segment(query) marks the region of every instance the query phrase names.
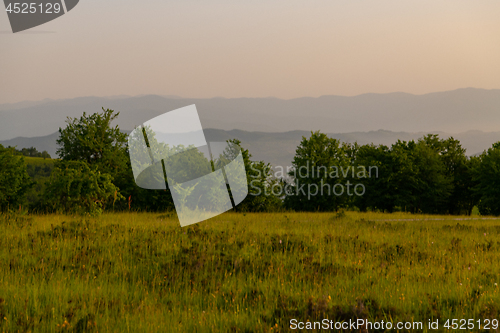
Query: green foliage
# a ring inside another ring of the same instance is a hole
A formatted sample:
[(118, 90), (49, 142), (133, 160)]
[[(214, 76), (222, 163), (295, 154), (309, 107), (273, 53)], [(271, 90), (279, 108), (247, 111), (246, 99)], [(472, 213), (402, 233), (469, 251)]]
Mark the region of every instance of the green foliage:
[(473, 176), (475, 165), (475, 157), (466, 157), (466, 150), (461, 146), (460, 142), (452, 137), (445, 139), (439, 139), (437, 135), (428, 135), (422, 139), (429, 146), (435, 150), (439, 155), (439, 157), (445, 167), (444, 174), (451, 182), (451, 189), (450, 194), (447, 200), (443, 205), (440, 212), (454, 214), (466, 214), (470, 215), (474, 206), (479, 202), (473, 190), (476, 185)]
[(415, 142), (398, 141), (389, 148), (383, 146), (362, 148), (359, 163), (378, 165), (379, 169), (380, 179), (366, 179), (367, 194), (358, 200), (363, 207), (370, 207), (387, 211), (394, 211), (397, 207), (404, 211), (413, 212), (453, 214), (470, 213), (473, 206), (473, 201), (466, 190), (471, 187), (472, 176), (468, 168), (469, 161), (466, 156), (458, 141), (451, 138), (444, 140), (439, 139), (437, 135), (427, 135)]
[[(51, 158), (50, 154), (46, 151), (40, 152), (34, 147), (29, 147), (31, 148), (22, 148), (21, 150), (17, 150), (16, 148), (16, 154), (28, 157), (42, 158), (46, 159), (46, 158), (50, 159)], [(7, 147), (10, 148), (12, 147)]]
[(318, 132), (311, 132), (311, 137), (307, 138), (303, 137), (301, 142), (297, 148), (295, 157), (292, 163), (293, 169), (289, 174), (292, 179), (292, 185), (285, 200), (285, 205), (290, 209), (301, 211), (335, 211), (343, 207), (347, 207), (351, 199), (346, 195), (334, 195), (340, 192), (338, 184), (343, 187), (350, 180), (349, 175), (344, 174), (341, 170), (347, 170), (353, 166), (352, 162), (359, 146), (355, 145), (342, 144), (339, 140), (327, 137), (325, 134)]
[(49, 179), (53, 169), (56, 161), (48, 158), (30, 157), (25, 157), (25, 160), (27, 171), (30, 177), (34, 182), (33, 186), (30, 190), (27, 195), (27, 200), (31, 211), (35, 211), (42, 212), (46, 211), (43, 202), (43, 197), (45, 190), (46, 183)]
[(111, 127), (111, 123), (119, 114), (112, 110), (103, 108), (103, 113), (95, 113), (91, 115), (84, 114), (80, 119), (72, 118), (68, 118), (66, 128), (59, 130), (60, 136), (57, 142), (60, 147), (57, 151), (58, 154), (63, 161), (84, 161), (90, 166), (97, 168), (102, 173), (109, 173), (114, 181), (119, 181), (119, 176), (125, 171), (128, 158), (126, 152), (127, 135), (121, 132), (118, 126)]
[(392, 152), (396, 161), (396, 175), (397, 175), (395, 193), (402, 195), (394, 201), (395, 206), (405, 207), (405, 211), (417, 213), (419, 212), (428, 213), (438, 213), (447, 201), (452, 188), (451, 179), (445, 175), (445, 166), (437, 150), (433, 149), (423, 138), (417, 142), (411, 141), (407, 143), (399, 141), (392, 147)]
[(0, 211), (16, 209), (26, 201), (26, 194), (34, 184), (29, 177), (23, 157), (16, 154), (14, 148), (5, 148), (0, 144)]
[[(39, 164), (34, 164), (27, 160), (26, 163), (27, 171), (29, 175), (32, 179), (38, 179), (48, 177), (50, 176), (53, 169), (53, 162), (51, 163)], [(53, 161), (51, 160), (46, 160), (49, 161)]]
[[(272, 168), (270, 164), (263, 161), (252, 161), (250, 151), (241, 147), (241, 140), (234, 139), (227, 142), (242, 148), (241, 149), (242, 155), (246, 172), (246, 179), (248, 187), (248, 196), (238, 205), (236, 209), (243, 212), (268, 212), (280, 210), (282, 207), (282, 201), (281, 197), (284, 195), (276, 185), (283, 187), (281, 182), (273, 175)], [(227, 155), (228, 160), (233, 160), (235, 156), (231, 155)]]
[[(459, 142), (451, 137), (445, 140), (430, 134), (416, 141), (398, 141), (390, 147), (370, 145), (344, 144), (319, 132), (313, 132), (310, 138), (304, 138), (297, 149), (293, 164), (294, 169), (290, 174), (295, 186), (285, 200), (287, 207), (298, 210), (311, 211), (334, 211), (344, 207), (385, 211), (390, 212), (399, 210), (416, 213), (471, 214), (473, 208), (478, 202), (478, 196), (473, 192), (476, 182), (472, 177), (477, 163), (474, 158), (468, 158)], [(343, 184), (345, 191), (327, 191)], [(365, 191), (351, 191), (358, 186)], [(296, 190), (302, 188), (302, 192)], [(349, 194), (349, 183), (351, 190)]]
[[(99, 178), (105, 188), (113, 193), (112, 202), (102, 202), (103, 198), (110, 200), (109, 193), (99, 193), (99, 199), (91, 200), (81, 207), (93, 210), (99, 210), (98, 206), (108, 204), (115, 204), (115, 201), (124, 198), (123, 194), (130, 196), (126, 191), (133, 185), (130, 164), (126, 149), (127, 135), (121, 132), (118, 126), (112, 127), (111, 124), (119, 114), (112, 110), (103, 108), (103, 112), (90, 115), (84, 114), (79, 118), (68, 118), (66, 128), (59, 130), (60, 136), (57, 142), (60, 147), (57, 151), (62, 161), (78, 161), (86, 163), (89, 168), (76, 168), (80, 171), (71, 171), (77, 175), (90, 169), (93, 174), (88, 177), (95, 179)], [(69, 211), (70, 207), (64, 206), (64, 210)], [(81, 174), (82, 180), (85, 175)], [(94, 204), (90, 204), (93, 200)]]
[(500, 215), (500, 142), (498, 142), (482, 154), (479, 158), (480, 162), (477, 165), (475, 171), (475, 178), (478, 182), (476, 188), (477, 193), (480, 198), (480, 202), (478, 207), (481, 214), (484, 215)]
[(56, 163), (49, 181), (46, 185), (44, 196), (45, 206), (52, 211), (60, 212), (97, 215), (101, 213), (108, 203), (113, 203), (119, 199), (123, 199), (122, 195), (118, 193), (118, 188), (112, 183), (111, 176), (96, 169), (89, 167), (87, 163), (83, 161), (61, 161)]
[[(391, 146), (346, 144), (319, 132), (312, 132), (309, 138), (304, 137), (297, 148), (288, 179), (281, 179), (274, 176), (271, 165), (262, 161), (253, 161), (247, 149), (242, 150), (247, 179), (249, 195), (236, 209), (247, 212), (277, 211), (284, 208), (301, 211), (336, 211), (342, 208), (393, 212), (402, 211), (417, 213), (471, 214), (473, 207), (478, 206), (481, 214), (500, 214), (497, 161), (500, 142), (478, 157), (467, 157), (459, 141), (453, 138), (441, 139), (436, 135), (430, 134), (416, 141), (398, 141)], [(146, 163), (150, 157), (148, 150), (140, 146), (127, 147), (127, 135), (111, 125), (119, 114), (112, 110), (103, 108), (103, 112), (68, 119), (66, 129), (59, 128), (58, 153), (63, 161), (79, 161), (87, 164), (91, 171), (109, 179), (117, 192), (112, 198), (104, 194), (107, 202), (95, 201), (105, 206), (113, 205), (118, 210), (168, 211), (174, 208), (170, 190), (147, 190), (137, 186), (133, 176), (128, 150), (145, 154), (147, 158), (131, 163)], [(44, 183), (52, 172), (53, 162), (46, 152), (40, 153), (33, 147), (16, 151), (2, 148), (6, 166), (2, 168), (3, 176), (20, 166), (15, 178), (9, 177), (11, 183), (0, 195), (0, 208), (17, 206), (27, 198), (31, 208), (40, 211), (44, 211)], [(170, 147), (157, 141), (150, 128), (144, 128), (148, 134), (150, 150), (155, 160), (165, 159), (170, 179), (179, 184), (191, 179), (193, 174), (202, 176), (210, 171), (211, 167), (206, 157), (195, 150), (184, 151), (184, 147)], [(182, 188), (187, 198), (209, 196), (204, 202), (216, 206), (223, 188), (206, 184), (205, 188)], [(164, 177), (162, 169), (158, 165), (153, 175), (144, 173), (141, 177), (160, 182)], [(7, 156), (23, 155), (28, 166), (24, 169), (35, 183), (29, 181), (23, 173), (20, 160), (10, 157), (7, 163)], [(362, 185), (363, 195), (353, 195), (353, 188), (357, 185)], [(235, 159), (228, 150), (226, 160)], [(240, 145), (239, 140), (230, 140), (231, 144)], [(342, 194), (337, 194), (336, 186), (340, 186)], [(364, 177), (358, 173), (362, 168), (365, 173)], [(94, 210), (89, 204), (81, 206)], [(43, 160), (33, 156), (42, 156)], [(70, 210), (65, 206), (64, 211)]]
[[(395, 201), (396, 199), (394, 190), (397, 189), (403, 175), (402, 171), (396, 172), (396, 168), (397, 154), (392, 154), (389, 147), (382, 145), (376, 146), (372, 144), (360, 146), (355, 161), (356, 166), (362, 166), (373, 167), (373, 174), (365, 179), (359, 181), (364, 185), (366, 190), (364, 195), (356, 198), (356, 204), (360, 210), (365, 211), (369, 209), (385, 211), (389, 212), (394, 210), (396, 205)], [(400, 196), (405, 194), (403, 192), (399, 192)]]

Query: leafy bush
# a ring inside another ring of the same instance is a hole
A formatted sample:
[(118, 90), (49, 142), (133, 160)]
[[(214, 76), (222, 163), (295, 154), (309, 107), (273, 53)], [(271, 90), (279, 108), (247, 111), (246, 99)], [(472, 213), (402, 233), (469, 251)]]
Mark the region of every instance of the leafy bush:
[(100, 214), (107, 204), (111, 203), (114, 205), (115, 201), (123, 198), (118, 189), (112, 182), (111, 176), (88, 166), (87, 163), (80, 161), (61, 161), (56, 163), (45, 191), (45, 201), (50, 210), (68, 213), (72, 213), (96, 215)]

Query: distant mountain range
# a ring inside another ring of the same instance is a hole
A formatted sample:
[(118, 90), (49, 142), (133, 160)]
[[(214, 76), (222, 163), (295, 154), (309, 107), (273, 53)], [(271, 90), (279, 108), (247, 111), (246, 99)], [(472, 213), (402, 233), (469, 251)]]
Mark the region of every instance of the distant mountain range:
[(301, 137), (310, 135), (310, 131), (320, 130), (344, 141), (351, 142), (383, 144), (390, 145), (398, 139), (407, 140), (416, 139), (428, 133), (438, 133), (443, 137), (449, 137), (451, 132), (455, 138), (460, 139), (471, 155), (481, 152), (495, 142), (500, 141), (500, 90), (467, 88), (451, 91), (417, 95), (402, 93), (378, 94), (365, 94), (351, 97), (337, 96), (308, 97), (286, 100), (275, 98), (221, 98), (199, 99), (170, 96), (145, 95), (139, 96), (87, 97), (59, 100), (32, 101), (0, 105), (0, 144), (16, 145), (20, 148), (33, 146), (40, 150), (46, 150), (55, 156), (57, 132), (59, 127), (65, 127), (66, 117), (79, 117), (85, 112), (89, 114), (100, 111), (103, 106), (120, 112), (117, 123), (123, 131), (129, 131), (148, 120), (163, 113), (192, 104), (196, 104), (208, 141), (215, 141), (235, 137), (248, 146), (255, 157), (279, 165), (289, 164)]
[[(208, 142), (218, 142), (236, 138), (241, 140), (243, 147), (248, 149), (253, 156), (253, 160), (263, 160), (275, 166), (288, 166), (294, 158), (295, 151), (303, 136), (309, 137), (311, 133), (307, 131), (294, 131), (277, 133), (263, 132), (252, 132), (237, 130), (228, 131), (217, 129), (204, 129), (205, 135)], [(344, 142), (357, 142), (361, 144), (369, 143), (390, 145), (399, 139), (407, 141), (417, 139), (429, 133), (425, 132), (414, 133), (379, 130), (379, 131), (342, 133), (327, 134)], [(500, 141), (500, 132), (490, 132), (470, 131), (453, 135), (454, 139), (459, 139), (469, 155), (475, 155), (490, 147), (495, 142)], [(0, 141), (3, 146), (16, 146), (22, 148), (36, 147), (40, 151), (47, 150), (52, 157), (57, 157), (56, 152), (57, 146), (56, 141), (60, 133), (56, 133), (46, 136), (29, 138), (21, 137), (9, 140)], [(432, 132), (446, 138), (452, 135), (441, 132)]]
[(150, 95), (132, 97), (124, 96), (106, 97), (85, 97), (63, 100), (49, 100), (0, 105), (0, 141), (19, 137), (46, 136), (65, 126), (66, 117), (80, 117), (83, 112), (92, 113), (100, 111), (103, 106), (121, 112), (117, 122), (122, 130), (129, 130), (158, 115), (187, 105), (196, 104), (204, 128), (211, 128), (227, 130), (239, 129), (245, 131), (276, 132), (321, 130), (326, 133), (342, 133), (376, 131), (380, 129), (397, 132), (430, 132), (441, 131), (449, 133), (457, 133), (475, 130), (490, 132), (500, 131), (500, 90), (490, 90), (468, 88), (451, 91), (418, 95), (403, 93), (377, 94), (365, 94), (352, 97), (336, 96), (308, 97), (286, 100), (275, 98), (222, 98), (200, 99)]

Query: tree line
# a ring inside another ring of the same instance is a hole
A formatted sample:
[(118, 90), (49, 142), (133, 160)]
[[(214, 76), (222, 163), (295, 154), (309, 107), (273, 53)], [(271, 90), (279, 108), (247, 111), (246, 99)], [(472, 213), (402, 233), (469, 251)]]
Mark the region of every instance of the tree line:
[[(452, 138), (442, 139), (434, 134), (427, 135), (416, 141), (398, 141), (390, 146), (369, 144), (365, 145), (345, 143), (319, 132), (311, 132), (311, 136), (302, 138), (292, 163), (284, 175), (278, 175), (269, 163), (252, 160), (249, 150), (242, 149), (250, 195), (235, 209), (250, 212), (291, 210), (298, 211), (335, 211), (342, 209), (442, 214), (471, 214), (473, 207), (477, 207), (482, 215), (500, 215), (500, 141), (478, 156), (468, 156), (458, 140)], [(0, 210), (28, 209), (34, 212), (56, 212), (90, 214), (99, 214), (105, 210), (169, 211), (175, 209), (170, 190), (147, 190), (136, 186), (128, 153), (127, 134), (111, 124), (120, 113), (105, 108), (101, 113), (84, 114), (79, 118), (68, 118), (66, 127), (59, 129), (57, 159), (46, 165), (31, 165), (24, 162), (24, 156), (51, 158), (45, 153), (38, 153), (35, 148), (18, 151), (14, 148), (0, 146)], [(239, 140), (230, 140), (235, 144), (240, 144)]]
[[(119, 113), (109, 109), (103, 109), (102, 113), (84, 114), (79, 118), (68, 118), (66, 127), (59, 129), (58, 147), (57, 154), (60, 158), (44, 165), (31, 165), (32, 161), (25, 163), (23, 154), (11, 147), (5, 148), (0, 145), (0, 211), (15, 210), (24, 206), (34, 212), (47, 213), (56, 212), (86, 214), (99, 214), (105, 210), (122, 211), (126, 210), (143, 211), (169, 211), (175, 209), (170, 190), (148, 190), (137, 186), (134, 179), (128, 152), (127, 135), (111, 123), (118, 117)], [(242, 211), (268, 211), (280, 209), (282, 201), (274, 195), (255, 195), (255, 189), (249, 189), (250, 195), (237, 207)], [(251, 153), (243, 148), (242, 153), (248, 178), (256, 179), (258, 187), (265, 188), (272, 177), (269, 165), (261, 161), (251, 161)], [(232, 140), (234, 144), (239, 144), (239, 140)]]
[[(500, 214), (499, 193), (493, 184), (500, 182), (500, 175), (495, 165), (500, 162), (499, 145), (496, 144), (479, 156), (468, 156), (458, 140), (453, 138), (441, 139), (436, 134), (429, 134), (416, 141), (398, 141), (391, 146), (369, 144), (363, 145), (343, 143), (317, 131), (308, 138), (303, 138), (297, 150), (293, 163), (294, 171), (306, 166), (312, 170), (322, 170), (322, 172), (310, 173), (305, 177), (296, 171), (290, 172), (291, 178), (297, 185), (304, 184), (328, 184), (333, 187), (339, 184), (355, 184), (363, 187), (362, 196), (355, 193), (339, 195), (334, 193), (317, 196), (307, 199), (305, 193), (290, 191), (284, 201), (286, 207), (302, 210), (332, 211), (341, 208), (354, 208), (362, 211), (375, 210), (388, 212), (401, 211), (416, 213), (443, 214), (471, 214), (473, 207), (478, 206), (482, 214)], [(341, 172), (332, 177), (327, 173), (338, 169), (356, 172)], [(373, 170), (377, 173), (368, 175), (360, 170)]]
[(12, 148), (16, 155), (24, 156), (29, 157), (35, 157), (42, 158), (46, 159), (46, 158), (50, 159), (51, 158), (50, 154), (46, 151), (40, 152), (34, 147), (27, 148), (23, 148), (19, 150), (14, 147), (9, 146), (6, 148)]

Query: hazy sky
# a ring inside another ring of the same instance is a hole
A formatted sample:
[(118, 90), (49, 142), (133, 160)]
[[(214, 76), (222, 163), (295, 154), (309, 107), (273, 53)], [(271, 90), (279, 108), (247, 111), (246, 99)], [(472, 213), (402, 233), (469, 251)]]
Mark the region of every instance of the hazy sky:
[(22, 33), (12, 35), (5, 10), (0, 12), (0, 103), (49, 98), (67, 98), (92, 95), (96, 96), (149, 94), (178, 95), (186, 97), (260, 97), (273, 96), (283, 98), (328, 95), (355, 95), (370, 92), (380, 93), (401, 91), (418, 94), (468, 87), (500, 89), (500, 1), (496, 0), (270, 0), (160, 0), (141, 1), (119, 0), (81, 0), (77, 7), (61, 18)]

